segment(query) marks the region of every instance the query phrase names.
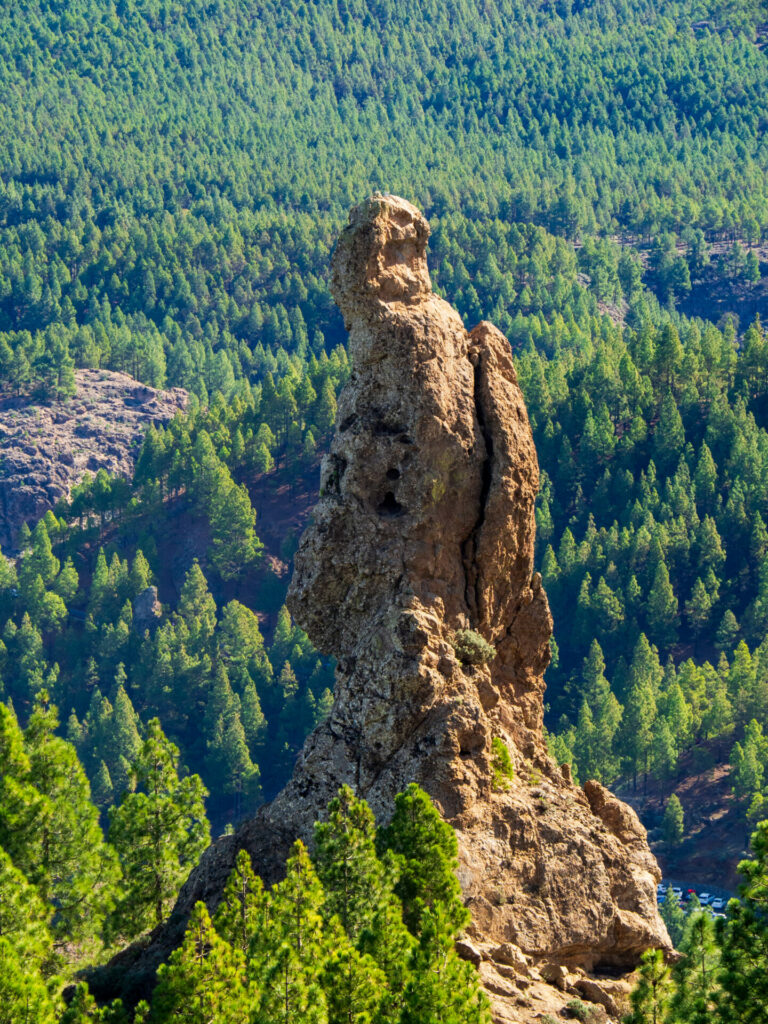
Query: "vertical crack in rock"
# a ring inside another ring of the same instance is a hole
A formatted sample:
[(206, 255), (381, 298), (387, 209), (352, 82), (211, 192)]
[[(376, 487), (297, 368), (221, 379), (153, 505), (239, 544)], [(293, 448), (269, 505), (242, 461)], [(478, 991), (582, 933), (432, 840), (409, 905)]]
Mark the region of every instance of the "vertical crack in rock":
[(462, 556), (465, 574), (465, 598), (472, 626), (481, 626), (483, 618), (480, 596), (480, 582), (477, 558), (479, 537), (485, 520), (487, 505), (493, 479), (493, 469), (494, 449), (493, 438), (487, 426), (481, 386), (482, 364), (482, 352), (474, 351), (469, 355), (473, 365), (473, 398), (476, 417), (485, 449), (485, 453), (481, 467), (481, 485), (478, 514), (469, 535), (462, 544)]
[[(470, 938), (482, 950), (481, 977), (504, 1020), (533, 1020), (552, 1007), (540, 998), (547, 985), (531, 982), (531, 967), (557, 965), (562, 979), (606, 964), (617, 971), (634, 967), (644, 949), (671, 945), (657, 911), (655, 885), (660, 874), (636, 814), (595, 782), (582, 791), (548, 756), (542, 728), (544, 680), (552, 622), (539, 575), (534, 573), (534, 510), (539, 466), (507, 339), (488, 322), (468, 333), (455, 309), (432, 292), (426, 262), (427, 222), (418, 210), (400, 198), (376, 194), (354, 209), (334, 252), (332, 290), (348, 328), (351, 376), (339, 399), (338, 428), (322, 465), (320, 497), (296, 554), (288, 608), (319, 650), (337, 658), (334, 706), (328, 719), (309, 736), (285, 789), (235, 833), (214, 842), (184, 886), (172, 916), (144, 948), (132, 947), (91, 979), (100, 997), (146, 995), (158, 965), (181, 939), (188, 915), (199, 898), (215, 909), (239, 848), (247, 849), (267, 885), (279, 878), (289, 846), (297, 836), (311, 842), (314, 823), (343, 782), (367, 799), (380, 823), (392, 813), (394, 796), (413, 780), (422, 785), (457, 832), (462, 891), (473, 916)], [(467, 623), (467, 605), (498, 653), (488, 665), (461, 664), (450, 641)], [(492, 788), (492, 742), (500, 737), (514, 762), (515, 778), (505, 793)], [(511, 970), (522, 979), (503, 1008)]]

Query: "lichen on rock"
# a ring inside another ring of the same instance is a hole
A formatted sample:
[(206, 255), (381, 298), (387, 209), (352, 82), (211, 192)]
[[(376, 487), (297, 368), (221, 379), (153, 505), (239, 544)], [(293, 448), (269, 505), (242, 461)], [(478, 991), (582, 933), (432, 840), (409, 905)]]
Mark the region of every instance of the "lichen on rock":
[[(488, 322), (467, 331), (458, 313), (431, 290), (426, 258), (428, 224), (417, 208), (395, 196), (376, 194), (354, 209), (334, 253), (332, 289), (349, 331), (350, 378), (339, 400), (336, 432), (321, 470), (321, 496), (296, 554), (288, 608), (318, 648), (338, 660), (335, 699), (329, 718), (308, 738), (286, 789), (237, 832), (214, 843), (182, 892), (173, 922), (134, 966), (148, 971), (178, 937), (186, 915), (198, 898), (215, 905), (239, 848), (246, 847), (266, 882), (275, 879), (293, 838), (311, 839), (312, 825), (343, 782), (367, 799), (380, 821), (391, 813), (395, 794), (413, 780), (423, 786), (458, 834), (461, 888), (474, 919), (468, 941), (482, 959), (479, 970), (501, 1019), (530, 1020), (557, 997), (535, 965), (559, 965), (565, 987), (594, 969), (631, 969), (646, 948), (670, 946), (656, 907), (655, 883), (660, 875), (636, 815), (600, 787), (577, 788), (548, 756), (543, 735), (543, 693), (552, 623), (542, 583), (533, 562), (538, 468), (533, 439), (507, 339)], [(470, 664), (456, 654), (455, 636), (470, 630), (496, 651), (495, 657)], [(510, 753), (509, 786), (494, 786), (494, 739)]]

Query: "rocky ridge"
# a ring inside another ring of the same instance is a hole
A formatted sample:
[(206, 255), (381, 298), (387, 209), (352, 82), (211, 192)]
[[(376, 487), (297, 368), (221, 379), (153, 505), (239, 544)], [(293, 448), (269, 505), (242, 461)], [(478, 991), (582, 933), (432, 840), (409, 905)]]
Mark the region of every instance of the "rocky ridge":
[(130, 477), (147, 426), (166, 422), (187, 405), (187, 393), (179, 388), (163, 391), (141, 384), (126, 374), (107, 370), (79, 369), (75, 371), (77, 391), (72, 399), (61, 403), (39, 404), (19, 399), (5, 398), (0, 403), (0, 547), (5, 554), (15, 551), (19, 529), (24, 522), (32, 526), (89, 472), (94, 474), (103, 468), (111, 475)]
[[(322, 466), (320, 498), (297, 552), (288, 606), (317, 647), (338, 659), (334, 709), (308, 739), (286, 789), (235, 834), (213, 843), (186, 884), (169, 922), (143, 950), (127, 950), (95, 984), (108, 994), (149, 986), (154, 968), (180, 938), (187, 915), (198, 898), (215, 906), (238, 849), (247, 848), (266, 883), (275, 880), (293, 838), (311, 839), (312, 824), (343, 782), (369, 801), (380, 821), (391, 811), (394, 795), (414, 780), (426, 790), (458, 834), (461, 886), (473, 919), (459, 952), (477, 965), (498, 1022), (535, 1020), (542, 1012), (557, 1012), (574, 995), (600, 1004), (614, 1017), (627, 986), (614, 976), (633, 969), (643, 949), (671, 945), (656, 908), (655, 884), (660, 875), (636, 814), (594, 781), (580, 789), (547, 755), (542, 726), (544, 681), (552, 623), (540, 577), (533, 568), (534, 508), (539, 473), (532, 437), (507, 340), (488, 322), (467, 333), (457, 312), (432, 292), (425, 256), (429, 227), (420, 212), (402, 199), (377, 194), (352, 211), (333, 258), (333, 291), (350, 333), (351, 377), (339, 401), (336, 435)], [(516, 771), (506, 790), (493, 788), (493, 740), (506, 744)], [(456, 652), (461, 630), (471, 630), (496, 649), (491, 661)]]

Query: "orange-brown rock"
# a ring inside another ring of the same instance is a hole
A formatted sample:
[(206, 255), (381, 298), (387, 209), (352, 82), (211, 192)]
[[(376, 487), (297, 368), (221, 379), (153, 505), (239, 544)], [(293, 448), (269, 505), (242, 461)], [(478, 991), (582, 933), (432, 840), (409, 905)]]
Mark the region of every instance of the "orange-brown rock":
[[(177, 933), (196, 898), (215, 903), (238, 848), (246, 847), (266, 880), (273, 880), (289, 844), (298, 835), (310, 839), (314, 821), (343, 782), (368, 800), (380, 821), (391, 813), (394, 795), (413, 780), (426, 789), (458, 834), (461, 887), (474, 919), (463, 950), (477, 963), (500, 1020), (523, 1021), (566, 1001), (572, 971), (632, 969), (644, 948), (670, 945), (656, 907), (655, 884), (660, 875), (636, 815), (595, 783), (582, 790), (547, 757), (542, 728), (544, 681), (552, 622), (540, 577), (534, 570), (534, 509), (539, 466), (507, 339), (486, 322), (468, 333), (455, 309), (432, 292), (425, 254), (429, 226), (417, 209), (397, 197), (375, 195), (354, 210), (333, 257), (333, 291), (349, 331), (350, 378), (339, 400), (336, 434), (322, 468), (320, 497), (296, 555), (288, 607), (319, 649), (338, 658), (335, 698), (332, 714), (309, 738), (286, 789), (236, 834), (214, 843), (184, 888), (176, 913)], [(455, 653), (455, 634), (469, 628), (497, 651), (491, 661), (470, 666)], [(510, 751), (516, 772), (506, 791), (493, 790), (492, 742), (500, 738)], [(140, 963), (149, 971), (174, 935), (168, 929)]]

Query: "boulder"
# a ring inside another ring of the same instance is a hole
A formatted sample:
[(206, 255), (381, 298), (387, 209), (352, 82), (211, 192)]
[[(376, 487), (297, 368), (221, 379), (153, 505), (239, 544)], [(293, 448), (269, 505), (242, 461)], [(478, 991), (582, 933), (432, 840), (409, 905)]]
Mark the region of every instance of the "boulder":
[(162, 605), (158, 599), (158, 591), (156, 586), (150, 585), (133, 600), (133, 625), (135, 629), (141, 631), (157, 622), (162, 615)]

